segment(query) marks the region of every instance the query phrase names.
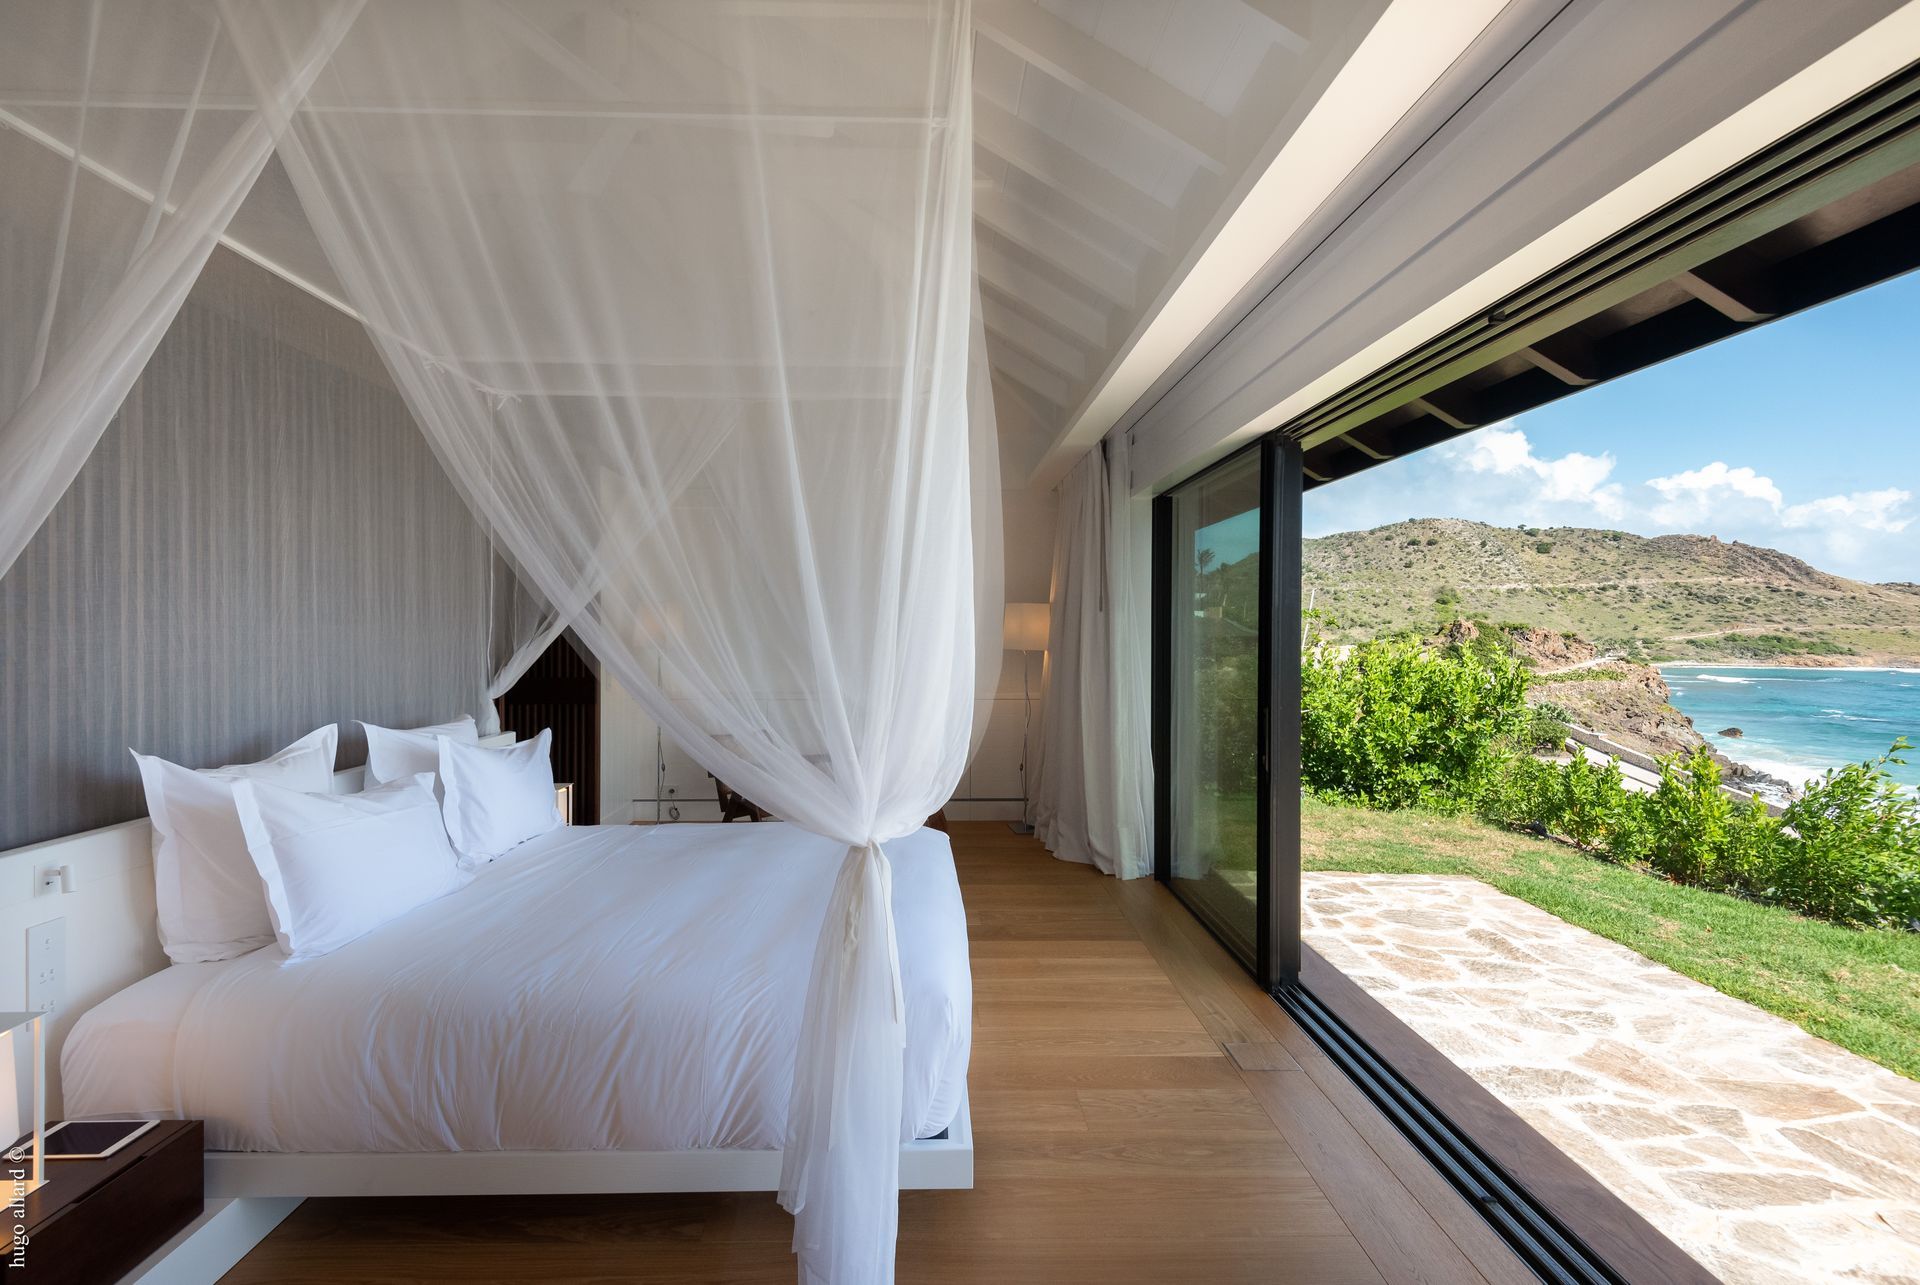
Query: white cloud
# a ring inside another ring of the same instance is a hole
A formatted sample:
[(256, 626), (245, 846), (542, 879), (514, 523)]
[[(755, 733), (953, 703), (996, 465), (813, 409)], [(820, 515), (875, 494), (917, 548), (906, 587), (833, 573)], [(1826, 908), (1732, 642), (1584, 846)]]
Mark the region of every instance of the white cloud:
[(1908, 530), (1920, 520), (1911, 491), (1893, 487), (1824, 496), (1790, 503), (1778, 482), (1751, 467), (1718, 461), (1625, 486), (1613, 478), (1618, 464), (1612, 455), (1574, 452), (1550, 459), (1537, 454), (1526, 432), (1506, 421), (1400, 462), (1384, 465), (1348, 481), (1310, 493), (1307, 512), (1309, 535), (1364, 528), (1413, 517), (1460, 517), (1506, 526), (1518, 524), (1616, 527), (1642, 534), (1697, 533), (1782, 549), (1830, 572), (1871, 580), (1920, 579)]
[(1842, 496), (1831, 496), (1783, 508), (1781, 516), (1783, 525), (1790, 528), (1816, 527), (1836, 522), (1849, 523), (1869, 531), (1898, 534), (1912, 524), (1914, 516), (1897, 513), (1913, 501), (1913, 493), (1897, 487), (1868, 492), (1857, 492)]
[(1530, 480), (1536, 487), (1535, 499), (1549, 504), (1588, 505), (1601, 518), (1615, 519), (1624, 513), (1624, 497), (1620, 484), (1608, 482), (1616, 463), (1610, 454), (1595, 456), (1574, 452), (1551, 460), (1536, 456), (1524, 431), (1502, 425), (1493, 425), (1464, 439), (1455, 450), (1456, 457), (1472, 472)]
[(1878, 537), (1903, 532), (1915, 519), (1906, 510), (1914, 496), (1899, 488), (1826, 496), (1790, 505), (1776, 482), (1750, 468), (1716, 461), (1703, 467), (1647, 481), (1658, 498), (1644, 515), (1661, 529), (1710, 533), (1785, 549), (1824, 569), (1871, 578), (1899, 574), (1888, 567)]
[(1776, 513), (1783, 507), (1784, 498), (1776, 483), (1749, 467), (1730, 467), (1723, 462), (1716, 461), (1708, 465), (1669, 476), (1650, 479), (1646, 484), (1662, 497), (1651, 513), (1657, 522), (1684, 524), (1709, 518), (1722, 511), (1729, 502), (1756, 501)]

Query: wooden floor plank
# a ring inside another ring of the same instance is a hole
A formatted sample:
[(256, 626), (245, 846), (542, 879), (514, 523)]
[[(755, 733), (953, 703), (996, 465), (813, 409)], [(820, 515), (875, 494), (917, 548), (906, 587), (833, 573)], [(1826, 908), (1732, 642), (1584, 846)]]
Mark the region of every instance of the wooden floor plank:
[[(1161, 913), (1175, 901), (1165, 887), (1136, 883), (1116, 887), (1114, 894), (1210, 1031), (1219, 1037), (1249, 1086), (1260, 1086), (1263, 1107), (1284, 1099), (1312, 1107), (1309, 1126), (1290, 1116), (1284, 1123), (1296, 1148), (1388, 1280), (1485, 1282), (1520, 1285), (1537, 1279), (1464, 1200), (1260, 988), (1191, 915)], [(1319, 1102), (1302, 1092), (1310, 1086)]]
[(1278, 1041), (1230, 1042), (1225, 1045), (1226, 1052), (1240, 1069), (1252, 1071), (1300, 1070), (1299, 1065)]
[(1242, 1075), (1280, 1131), (1290, 1141), (1385, 1279), (1439, 1285), (1486, 1285), (1484, 1277), (1393, 1172), (1309, 1078), (1297, 1072), (1249, 1071)]
[[(1035, 842), (992, 823), (956, 823), (952, 837), (968, 910), (975, 982), (975, 1049), (969, 1081), (976, 1140), (975, 1189), (902, 1194), (897, 1279), (910, 1283), (1110, 1285), (1188, 1281), (1222, 1284), (1512, 1281), (1503, 1266), (1471, 1276), (1475, 1253), (1505, 1255), (1504, 1246), (1440, 1234), (1451, 1193), (1411, 1150), (1392, 1152), (1362, 1096), (1341, 1094), (1322, 1078), (1337, 1071), (1163, 890), (1050, 859)], [(308, 1201), (226, 1277), (230, 1285), (331, 1281), (759, 1282), (792, 1282), (791, 1221), (768, 1194)]]
[(1461, 1196), (1421, 1157), (1409, 1141), (1373, 1108), (1359, 1087), (1346, 1077), (1304, 1032), (1296, 1028), (1283, 1042), (1307, 1075), (1449, 1236), (1493, 1285), (1534, 1285), (1538, 1278), (1525, 1267), (1485, 1221), (1467, 1206)]

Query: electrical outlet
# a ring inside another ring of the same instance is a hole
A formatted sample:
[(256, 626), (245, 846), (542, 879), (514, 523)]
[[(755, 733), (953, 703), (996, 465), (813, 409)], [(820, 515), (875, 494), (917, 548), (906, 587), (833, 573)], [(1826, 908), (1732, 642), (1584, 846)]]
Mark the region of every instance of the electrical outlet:
[(52, 1013), (61, 1001), (64, 982), (65, 946), (65, 923), (62, 917), (29, 927), (27, 945), (27, 1009), (33, 1012)]

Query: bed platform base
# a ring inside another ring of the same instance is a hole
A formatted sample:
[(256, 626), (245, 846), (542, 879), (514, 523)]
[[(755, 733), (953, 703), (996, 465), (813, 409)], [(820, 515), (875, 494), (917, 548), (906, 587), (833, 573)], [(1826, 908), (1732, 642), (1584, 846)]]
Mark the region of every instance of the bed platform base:
[[(568, 1151), (304, 1154), (300, 1153), (206, 1152), (205, 1177), (207, 1199), (286, 1197), (733, 1192), (778, 1190), (782, 1155), (779, 1151), (713, 1149), (681, 1151)], [(900, 1178), (902, 1189), (965, 1189), (973, 1186), (973, 1142), (968, 1104), (964, 1100), (946, 1137), (902, 1144)]]
[[(205, 1157), (206, 1206), (203, 1214), (126, 1277), (121, 1285), (201, 1285), (221, 1277), (308, 1197), (666, 1193), (776, 1191), (782, 1155), (777, 1151), (701, 1150), (672, 1152), (498, 1152), (307, 1154), (208, 1152)], [(902, 1144), (900, 1181), (903, 1189), (970, 1189), (973, 1185), (973, 1142), (969, 1105), (964, 1099), (945, 1137)]]

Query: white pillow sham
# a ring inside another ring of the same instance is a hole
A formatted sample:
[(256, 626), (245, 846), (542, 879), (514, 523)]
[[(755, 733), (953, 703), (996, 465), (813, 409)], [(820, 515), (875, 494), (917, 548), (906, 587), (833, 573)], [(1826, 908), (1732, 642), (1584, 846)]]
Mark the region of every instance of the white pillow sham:
[(265, 899), (280, 948), (293, 960), (329, 953), (416, 907), (453, 891), (465, 882), (442, 825), (429, 774), (422, 773), (405, 780), (375, 786), (357, 794), (308, 794), (249, 779), (236, 783), (232, 793), (251, 858), (266, 889)]
[(139, 768), (153, 828), (153, 859), (159, 936), (170, 961), (177, 963), (209, 962), (239, 957), (275, 940), (266, 902), (236, 811), (232, 787), (240, 779), (262, 780), (295, 790), (323, 793), (331, 789), (338, 725), (330, 724), (311, 733), (262, 761), (199, 771), (130, 750)]
[(562, 823), (558, 810), (550, 758), (551, 728), (531, 739), (511, 746), (496, 748), (466, 745), (444, 737), (440, 743), (440, 778), (444, 788), (443, 813), (447, 834), (463, 865), (470, 869), (493, 860), (527, 840), (559, 827)]
[(411, 729), (392, 729), (361, 721), (367, 740), (366, 784), (370, 786), (402, 780), (422, 772), (437, 773), (439, 766), (439, 739), (445, 737), (470, 746), (478, 743), (477, 725), (470, 715), (446, 723)]

